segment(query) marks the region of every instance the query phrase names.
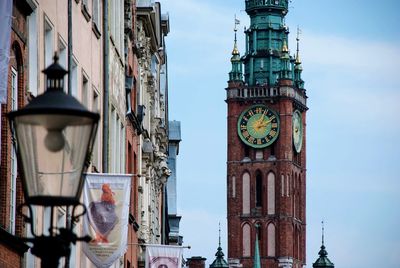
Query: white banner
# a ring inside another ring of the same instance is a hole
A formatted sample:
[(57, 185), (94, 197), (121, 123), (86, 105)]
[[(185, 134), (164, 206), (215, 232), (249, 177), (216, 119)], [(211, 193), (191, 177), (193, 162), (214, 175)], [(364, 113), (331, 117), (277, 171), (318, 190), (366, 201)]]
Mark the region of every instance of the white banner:
[(145, 268), (181, 268), (182, 264), (182, 260), (183, 248), (180, 246), (158, 245), (146, 245), (146, 257)]
[(6, 103), (7, 99), (8, 70), (10, 47), (11, 23), (12, 10), (13, 0), (0, 0), (0, 23), (1, 27), (0, 34), (0, 103), (2, 104)]
[(83, 250), (87, 257), (98, 267), (103, 268), (110, 267), (119, 258), (124, 254), (127, 248), (129, 209), (131, 182), (131, 176), (123, 174), (101, 174), (94, 173), (86, 175), (85, 184), (83, 194), (83, 201), (87, 209), (87, 213), (84, 218), (83, 224), (84, 232), (92, 237), (92, 241), (88, 243), (83, 243)]

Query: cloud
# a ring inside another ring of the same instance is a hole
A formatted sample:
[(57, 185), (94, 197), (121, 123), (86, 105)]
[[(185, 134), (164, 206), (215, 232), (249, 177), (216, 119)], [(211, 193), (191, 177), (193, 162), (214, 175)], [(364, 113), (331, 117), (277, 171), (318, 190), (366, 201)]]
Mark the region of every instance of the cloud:
[[(317, 34), (304, 30), (301, 39), (301, 52), (305, 60), (303, 65), (314, 66), (325, 66), (326, 71), (331, 71), (330, 68), (339, 68), (367, 77), (371, 75), (383, 79), (392, 79), (397, 76), (400, 65), (400, 51), (399, 44), (390, 43), (382, 41), (376, 40), (351, 39), (340, 36), (326, 35)], [(292, 34), (292, 39), (295, 37)]]

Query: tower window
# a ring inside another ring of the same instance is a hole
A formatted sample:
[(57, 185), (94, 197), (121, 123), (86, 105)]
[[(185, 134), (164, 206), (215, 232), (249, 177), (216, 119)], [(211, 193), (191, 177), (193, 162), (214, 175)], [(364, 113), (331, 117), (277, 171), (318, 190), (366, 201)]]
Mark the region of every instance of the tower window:
[(256, 207), (262, 207), (262, 177), (261, 172), (257, 171), (256, 180)]
[(249, 147), (245, 145), (244, 150), (244, 156), (246, 157), (250, 157), (250, 148)]
[(271, 223), (270, 223), (267, 228), (267, 255), (272, 257), (276, 255), (276, 243), (275, 239), (276, 234), (275, 229), (275, 225)]
[(249, 224), (245, 224), (242, 229), (242, 253), (244, 257), (250, 256), (250, 248), (251, 244), (250, 233), (250, 226)]
[(268, 215), (275, 214), (275, 174), (271, 172), (268, 175), (267, 181), (267, 185), (268, 191), (267, 189), (268, 205)]
[(271, 148), (270, 153), (271, 151), (271, 156), (274, 156), (275, 154), (275, 148), (274, 147), (276, 146), (272, 145)]
[(242, 179), (243, 186), (242, 191), (242, 210), (243, 214), (249, 214), (250, 212), (250, 177), (249, 173), (246, 172), (243, 176)]

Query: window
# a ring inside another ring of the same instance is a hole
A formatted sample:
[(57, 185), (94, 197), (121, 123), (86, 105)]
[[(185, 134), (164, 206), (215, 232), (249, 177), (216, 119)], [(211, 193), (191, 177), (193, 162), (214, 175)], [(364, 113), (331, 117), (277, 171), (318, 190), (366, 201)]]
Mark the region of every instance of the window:
[(110, 162), (111, 166), (110, 171), (114, 173), (116, 173), (116, 151), (115, 144), (117, 144), (116, 142), (117, 134), (115, 128), (116, 130), (116, 111), (114, 107), (111, 108), (110, 127), (110, 138), (111, 138), (109, 147), (110, 145), (111, 160)]
[(291, 175), (287, 174), (286, 179), (286, 194), (288, 198), (290, 195), (290, 186), (289, 182), (290, 180), (290, 176)]
[(248, 146), (244, 145), (244, 157), (248, 157), (246, 158), (250, 157), (250, 148)]
[[(98, 172), (100, 170), (100, 166), (99, 143), (100, 139), (99, 138), (100, 133), (97, 133), (96, 138), (94, 142), (93, 149), (93, 153), (92, 164)], [(93, 88), (93, 94), (92, 111), (95, 112), (100, 112), (100, 107), (99, 96), (96, 89), (97, 88)]]
[(87, 108), (89, 108), (88, 98), (89, 92), (89, 85), (88, 87), (89, 82), (87, 76), (83, 70), (82, 72), (82, 84), (81, 97), (81, 101), (83, 105)]
[(242, 196), (243, 200), (242, 201), (242, 206), (243, 214), (250, 214), (250, 176), (248, 172), (244, 173), (242, 179), (243, 183)]
[(93, 29), (95, 33), (98, 38), (100, 37), (100, 17), (100, 5), (99, 0), (93, 0), (92, 3), (92, 13)]
[[(67, 70), (68, 69), (67, 58), (67, 47), (64, 41), (60, 40), (62, 39), (60, 37), (58, 46), (59, 50), (59, 64), (64, 68)], [(68, 89), (68, 81), (67, 76), (65, 76), (64, 83), (64, 91), (67, 91)]]
[[(10, 227), (9, 229), (10, 233), (15, 234), (16, 207), (16, 197), (17, 191), (16, 192), (17, 169), (17, 157), (16, 152), (13, 145), (12, 147), (11, 158), (11, 178), (10, 201)], [(11, 70), (11, 110), (18, 110), (18, 75), (17, 70), (12, 67)]]
[(268, 214), (275, 214), (275, 174), (271, 172), (268, 174), (267, 181), (267, 187), (268, 209)]
[(76, 62), (73, 58), (71, 69), (71, 84), (72, 82), (71, 88), (72, 94), (76, 99), (78, 96), (78, 67)]
[(28, 38), (29, 72), (29, 90), (33, 96), (37, 96), (38, 84), (38, 68), (39, 70), (38, 63), (38, 40), (37, 17), (37, 9), (34, 9), (32, 13), (28, 17)]
[(244, 257), (248, 257), (252, 254), (250, 252), (251, 242), (250, 229), (250, 225), (246, 223), (243, 227), (242, 230), (242, 253)]
[(44, 67), (46, 68), (51, 64), (53, 60), (52, 61), (54, 51), (53, 42), (53, 30), (51, 25), (49, 21), (45, 18), (44, 31), (44, 39), (45, 44), (44, 51), (45, 51), (44, 56)]
[(262, 176), (260, 171), (257, 171), (256, 178), (256, 197), (255, 195), (256, 203), (256, 207), (262, 207)]
[(119, 143), (118, 145), (120, 146), (119, 153), (119, 172), (121, 173), (125, 173), (125, 135), (124, 126), (121, 121), (122, 120), (119, 120), (120, 132), (119, 130), (120, 138)]
[(90, 11), (88, 4), (88, 0), (82, 0), (82, 12), (86, 20), (89, 21), (91, 17), (89, 13), (89, 9)]
[(158, 77), (157, 76), (158, 62), (158, 61), (156, 56), (154, 54), (151, 59), (151, 72), (154, 78)]
[(272, 257), (274, 257), (276, 254), (276, 236), (275, 225), (271, 223), (270, 223), (267, 228), (267, 256)]

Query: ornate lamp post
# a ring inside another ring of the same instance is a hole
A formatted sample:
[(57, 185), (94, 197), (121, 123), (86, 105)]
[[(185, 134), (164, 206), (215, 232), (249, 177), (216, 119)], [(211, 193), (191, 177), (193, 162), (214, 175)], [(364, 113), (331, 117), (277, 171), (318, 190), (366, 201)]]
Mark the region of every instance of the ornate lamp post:
[[(9, 113), (8, 116), (13, 134), (13, 139), (19, 162), (19, 168), (22, 178), (25, 202), (19, 209), (24, 218), (31, 226), (32, 238), (24, 238), (24, 241), (32, 243), (31, 253), (42, 259), (42, 267), (58, 267), (59, 259), (70, 255), (70, 245), (79, 241), (90, 241), (90, 237), (79, 237), (72, 231), (73, 223), (63, 228), (58, 228), (53, 225), (53, 216), (56, 207), (61, 206), (72, 207), (71, 223), (87, 212), (84, 205), (79, 203), (84, 181), (82, 175), (88, 167), (88, 161), (96, 134), (99, 119), (100, 115), (89, 111), (73, 97), (63, 92), (64, 77), (68, 72), (57, 63), (58, 58), (55, 54), (53, 64), (43, 71), (46, 75), (46, 84), (47, 90), (22, 109)], [(47, 234), (38, 235), (34, 232), (32, 213), (32, 206), (42, 206), (51, 208), (50, 227)], [(22, 213), (22, 207), (28, 207), (29, 215)], [(81, 212), (76, 209), (82, 207)]]

